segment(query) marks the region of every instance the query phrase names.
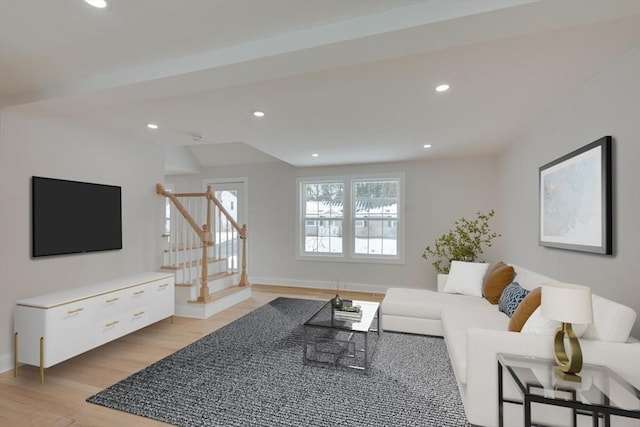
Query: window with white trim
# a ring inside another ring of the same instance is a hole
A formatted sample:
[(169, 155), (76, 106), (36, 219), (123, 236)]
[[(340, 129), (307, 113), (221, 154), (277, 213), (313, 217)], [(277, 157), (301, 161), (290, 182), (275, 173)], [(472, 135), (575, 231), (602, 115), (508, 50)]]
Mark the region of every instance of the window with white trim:
[(403, 214), (404, 206), (403, 193), (404, 178), (403, 174), (387, 174), (375, 176), (307, 178), (298, 179), (299, 198), (298, 245), (298, 257), (305, 259), (328, 259), (336, 261), (391, 262), (396, 263), (403, 263), (404, 223)]
[(353, 237), (353, 252), (357, 255), (370, 255), (397, 256), (398, 251), (397, 226), (400, 183), (398, 179), (388, 179), (384, 180), (352, 180), (352, 216), (355, 231)]
[(339, 254), (343, 252), (342, 234), (344, 195), (344, 184), (339, 182), (306, 182), (301, 185), (303, 226), (304, 245), (303, 250), (305, 254)]

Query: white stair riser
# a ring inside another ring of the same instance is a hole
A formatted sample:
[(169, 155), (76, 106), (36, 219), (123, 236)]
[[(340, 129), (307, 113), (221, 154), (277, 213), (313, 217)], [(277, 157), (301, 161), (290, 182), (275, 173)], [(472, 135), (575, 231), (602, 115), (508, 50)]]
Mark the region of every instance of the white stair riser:
[[(200, 288), (199, 284), (196, 286), (175, 286), (175, 301), (176, 305), (186, 303), (195, 300), (199, 297)], [(208, 281), (209, 291), (210, 294), (217, 292), (236, 285), (239, 283), (239, 274), (235, 274)]]
[(206, 304), (192, 304), (184, 303), (180, 304), (176, 303), (175, 312), (176, 316), (200, 319), (205, 319), (210, 317), (247, 299), (251, 298), (251, 287), (246, 287), (246, 288), (227, 296)]
[(208, 282), (209, 290), (209, 294), (223, 290), (229, 287), (237, 285), (239, 282), (239, 274), (235, 274), (216, 279)]
[(185, 302), (196, 300), (198, 296), (199, 292), (199, 286), (175, 286), (175, 301), (176, 307), (178, 304), (187, 303)]
[[(188, 283), (192, 280), (198, 280), (197, 278), (201, 277), (201, 265), (195, 265), (190, 267), (177, 270), (175, 270), (175, 277), (176, 283)], [(227, 260), (219, 260), (208, 263), (208, 275), (211, 275), (228, 271), (227, 270)]]

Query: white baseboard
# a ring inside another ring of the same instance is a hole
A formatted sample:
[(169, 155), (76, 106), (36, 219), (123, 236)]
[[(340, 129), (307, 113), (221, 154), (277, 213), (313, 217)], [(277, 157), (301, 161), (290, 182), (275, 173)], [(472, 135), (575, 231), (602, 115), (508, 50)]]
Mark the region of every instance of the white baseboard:
[(14, 368), (13, 361), (13, 353), (9, 352), (10, 353), (6, 353), (0, 354), (0, 373), (3, 373), (11, 370)]
[[(319, 289), (333, 289), (331, 283), (324, 281), (314, 281), (294, 279), (277, 278), (267, 277), (250, 277), (250, 283), (255, 284), (279, 286), (284, 286)], [(346, 286), (346, 291), (380, 293), (384, 294), (390, 286), (356, 283), (348, 282)]]

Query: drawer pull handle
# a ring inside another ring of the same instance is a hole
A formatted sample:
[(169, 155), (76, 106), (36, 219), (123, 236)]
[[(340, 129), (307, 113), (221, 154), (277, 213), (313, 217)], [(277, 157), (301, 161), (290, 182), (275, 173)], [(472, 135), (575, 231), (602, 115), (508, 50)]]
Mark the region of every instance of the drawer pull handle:
[(145, 291), (143, 290), (139, 290), (141, 291), (134, 292), (133, 296), (134, 295), (135, 296), (139, 295), (144, 294)]
[(107, 327), (107, 328), (115, 325), (119, 323), (119, 321), (115, 320), (117, 321), (113, 321), (106, 324), (105, 327)]
[(160, 289), (165, 288), (169, 286), (169, 284), (163, 284), (159, 286)]
[(85, 309), (81, 307), (73, 310), (69, 310), (68, 312), (68, 316), (69, 315), (73, 314), (78, 313), (84, 310)]
[(119, 300), (120, 299), (116, 297), (116, 298), (109, 299), (105, 302), (108, 304), (110, 304)]
[(144, 314), (146, 312), (144, 311), (139, 311), (141, 312), (134, 313), (134, 317), (138, 317)]

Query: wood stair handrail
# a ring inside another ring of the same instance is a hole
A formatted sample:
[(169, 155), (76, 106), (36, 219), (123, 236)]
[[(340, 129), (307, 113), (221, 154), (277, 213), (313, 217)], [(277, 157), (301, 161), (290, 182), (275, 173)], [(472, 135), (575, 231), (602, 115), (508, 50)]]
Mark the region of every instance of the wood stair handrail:
[[(240, 280), (238, 286), (246, 286), (250, 285), (248, 280), (246, 263), (247, 235), (247, 227), (244, 223), (241, 228), (238, 223), (232, 217), (213, 193), (211, 186), (208, 185), (206, 193), (173, 193), (165, 190), (159, 182), (156, 186), (156, 193), (162, 196), (169, 198), (197, 234), (203, 244), (202, 252), (202, 260), (207, 259), (207, 247), (212, 243), (211, 226), (211, 215), (210, 202), (214, 203), (220, 211), (237, 231), (239, 236), (242, 241), (242, 259)], [(207, 224), (200, 227), (178, 199), (177, 197), (204, 197), (207, 201)], [(207, 262), (202, 262), (202, 278), (199, 301), (203, 302), (210, 299), (208, 288), (207, 275)]]
[(203, 243), (207, 243), (206, 240), (207, 235), (205, 230), (200, 227), (178, 199), (176, 195), (170, 192), (166, 191), (162, 185), (158, 183), (156, 186), (156, 193), (165, 197), (169, 198), (187, 221), (196, 233)]

